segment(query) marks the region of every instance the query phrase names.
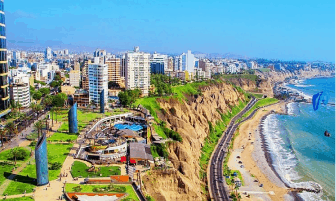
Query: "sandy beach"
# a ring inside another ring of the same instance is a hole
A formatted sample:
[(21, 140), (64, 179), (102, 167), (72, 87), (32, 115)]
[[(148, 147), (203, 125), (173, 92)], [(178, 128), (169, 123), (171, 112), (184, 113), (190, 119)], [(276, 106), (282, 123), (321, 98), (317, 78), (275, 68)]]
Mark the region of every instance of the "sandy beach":
[[(279, 103), (260, 110), (256, 113), (254, 117), (242, 124), (239, 129), (239, 134), (235, 140), (232, 153), (230, 157), (228, 165), (231, 170), (239, 170), (243, 177), (245, 184), (239, 190), (242, 195), (242, 200), (295, 200), (290, 196), (288, 194), (289, 190), (273, 171), (267, 161), (263, 149), (263, 145), (260, 137), (259, 126), (262, 118), (273, 110), (279, 113), (286, 113), (286, 103)], [(263, 187), (259, 186), (263, 183)], [(248, 199), (247, 195), (251, 195)], [(238, 162), (241, 161), (241, 164)]]

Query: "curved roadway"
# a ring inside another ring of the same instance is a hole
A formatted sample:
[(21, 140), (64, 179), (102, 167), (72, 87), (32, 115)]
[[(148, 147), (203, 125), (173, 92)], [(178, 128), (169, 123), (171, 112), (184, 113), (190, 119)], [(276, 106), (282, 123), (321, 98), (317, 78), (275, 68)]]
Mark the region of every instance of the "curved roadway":
[(210, 170), (210, 175), (209, 184), (211, 195), (211, 200), (221, 201), (224, 200), (229, 200), (229, 191), (226, 186), (224, 177), (223, 176), (223, 163), (226, 156), (232, 138), (239, 124), (245, 121), (250, 118), (254, 115), (255, 111), (254, 111), (246, 118), (240, 122), (235, 124), (235, 121), (242, 117), (247, 111), (251, 109), (258, 100), (253, 97), (248, 104), (241, 112), (232, 119), (228, 127), (224, 133), (224, 135), (221, 139), (211, 159)]

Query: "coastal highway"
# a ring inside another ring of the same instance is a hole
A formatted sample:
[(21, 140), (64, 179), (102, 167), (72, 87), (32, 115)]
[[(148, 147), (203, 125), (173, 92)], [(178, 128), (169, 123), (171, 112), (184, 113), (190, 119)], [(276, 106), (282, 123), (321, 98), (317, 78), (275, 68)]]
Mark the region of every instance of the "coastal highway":
[[(229, 201), (229, 195), (230, 191), (226, 188), (225, 181), (223, 174), (223, 163), (226, 156), (232, 138), (239, 124), (243, 122), (235, 123), (238, 119), (242, 117), (245, 113), (253, 107), (258, 100), (253, 97), (244, 109), (231, 120), (226, 130), (223, 134), (223, 136), (219, 142), (215, 151), (211, 159), (210, 170), (209, 186), (211, 195), (211, 200), (222, 201), (222, 200)], [(243, 120), (245, 121), (250, 118), (254, 115), (255, 111)]]

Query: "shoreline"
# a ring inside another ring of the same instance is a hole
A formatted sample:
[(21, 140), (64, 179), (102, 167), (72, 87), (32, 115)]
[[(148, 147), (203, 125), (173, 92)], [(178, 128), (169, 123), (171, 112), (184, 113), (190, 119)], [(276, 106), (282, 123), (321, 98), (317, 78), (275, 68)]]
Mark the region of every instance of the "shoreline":
[[(268, 116), (272, 114), (273, 113), (269, 113), (265, 115), (260, 119), (259, 129), (260, 129), (259, 133), (262, 143), (263, 149), (263, 153), (267, 162), (269, 167), (271, 168), (273, 172), (276, 176), (288, 189), (292, 189), (292, 187), (287, 184), (281, 177), (274, 167), (273, 163), (274, 163), (268, 150), (267, 149), (267, 145), (265, 137), (265, 134), (262, 128), (263, 127), (262, 123), (265, 121)], [(293, 190), (289, 190), (288, 195), (289, 195), (295, 199), (293, 200), (304, 201), (304, 199), (300, 196), (298, 192)], [(286, 102), (285, 105), (286, 110), (284, 114), (283, 112), (283, 115), (288, 115), (288, 104), (292, 102)]]
[[(274, 105), (267, 106), (255, 113), (254, 117), (240, 125), (239, 134), (234, 143), (232, 153), (229, 159), (228, 166), (233, 170), (239, 170), (242, 174), (246, 185), (240, 188), (241, 194), (248, 193), (246, 194), (251, 194), (251, 198), (243, 197), (243, 200), (298, 200), (295, 195), (276, 174), (271, 168), (272, 167), (266, 159), (263, 148), (265, 148), (260, 138), (260, 133), (258, 132), (260, 124), (262, 118), (267, 115), (273, 110), (279, 113), (285, 113), (286, 107), (286, 102), (280, 102)], [(243, 169), (237, 161), (241, 160), (244, 166)], [(240, 154), (242, 158), (237, 159)], [(263, 183), (263, 187), (259, 186)]]

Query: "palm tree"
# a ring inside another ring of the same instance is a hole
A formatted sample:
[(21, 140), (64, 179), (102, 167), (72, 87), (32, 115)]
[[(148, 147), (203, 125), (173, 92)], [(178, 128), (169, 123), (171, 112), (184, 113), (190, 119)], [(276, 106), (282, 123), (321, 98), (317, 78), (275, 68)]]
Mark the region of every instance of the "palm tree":
[(21, 120), (23, 120), (24, 124), (25, 127), (27, 125), (27, 121), (29, 118), (26, 113), (24, 113), (20, 115)]
[(19, 114), (21, 110), (20, 110), (22, 106), (19, 102), (16, 102), (16, 107), (18, 108), (19, 112)]
[(37, 117), (38, 118), (40, 113), (42, 110), (42, 106), (41, 105), (37, 105), (36, 107)]
[(52, 126), (53, 128), (54, 116), (54, 108), (52, 106), (51, 110), (51, 114), (52, 122)]
[(45, 97), (45, 98), (43, 102), (45, 106), (45, 107), (49, 107), (52, 103), (52, 99), (48, 97)]
[(10, 136), (11, 138), (12, 134), (16, 134), (17, 132), (16, 125), (12, 122), (8, 122), (5, 127), (7, 131), (7, 132)]
[(40, 135), (41, 137), (40, 132), (42, 135), (42, 132), (43, 124), (41, 120), (39, 121), (34, 124), (34, 128), (37, 130), (38, 134), (38, 139), (40, 139)]
[(0, 128), (0, 134), (2, 147), (4, 145), (4, 141), (3, 138), (4, 140), (4, 135), (5, 135), (7, 131), (6, 130), (2, 128), (1, 130)]

